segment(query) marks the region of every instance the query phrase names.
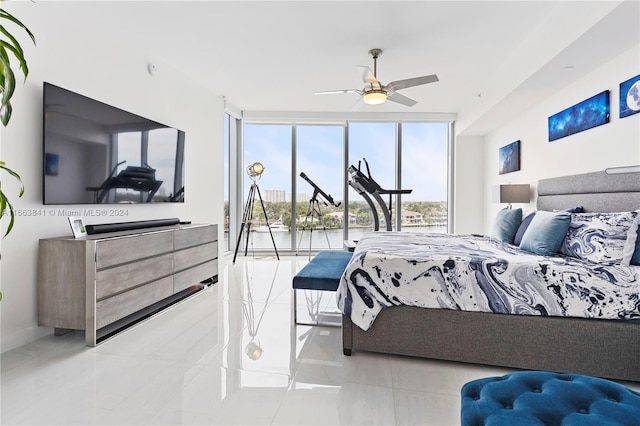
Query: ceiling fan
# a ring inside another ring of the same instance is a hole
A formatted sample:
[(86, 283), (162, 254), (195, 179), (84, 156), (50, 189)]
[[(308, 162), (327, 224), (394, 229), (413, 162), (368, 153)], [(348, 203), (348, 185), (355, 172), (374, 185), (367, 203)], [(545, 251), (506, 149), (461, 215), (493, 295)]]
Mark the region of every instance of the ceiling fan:
[(338, 90), (315, 92), (315, 94), (331, 94), (354, 93), (361, 95), (361, 99), (354, 105), (355, 109), (363, 103), (371, 105), (376, 105), (381, 104), (388, 100), (402, 104), (411, 107), (418, 102), (396, 92), (398, 90), (439, 81), (438, 77), (435, 74), (407, 79), (394, 81), (384, 86), (377, 78), (377, 59), (382, 53), (382, 49), (371, 49), (368, 54), (373, 58), (374, 64), (374, 68), (373, 73), (368, 66), (359, 66), (357, 67), (365, 85), (362, 90), (356, 89), (352, 89)]

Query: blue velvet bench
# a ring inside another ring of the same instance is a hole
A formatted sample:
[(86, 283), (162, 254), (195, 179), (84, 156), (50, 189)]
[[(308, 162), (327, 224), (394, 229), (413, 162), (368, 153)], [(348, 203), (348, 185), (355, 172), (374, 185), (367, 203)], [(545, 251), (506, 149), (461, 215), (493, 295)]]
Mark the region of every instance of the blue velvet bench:
[[(297, 305), (296, 290), (336, 291), (338, 287), (340, 280), (353, 254), (354, 253), (343, 251), (322, 251), (312, 258), (293, 278), (293, 292), (294, 320), (296, 324), (303, 324), (298, 322), (297, 315)], [(338, 325), (326, 323), (322, 325)]]
[(462, 389), (461, 423), (463, 426), (494, 425), (640, 425), (640, 392), (634, 391), (618, 383), (599, 378), (573, 374), (562, 374), (539, 371), (521, 371), (502, 376), (479, 379), (465, 384)]

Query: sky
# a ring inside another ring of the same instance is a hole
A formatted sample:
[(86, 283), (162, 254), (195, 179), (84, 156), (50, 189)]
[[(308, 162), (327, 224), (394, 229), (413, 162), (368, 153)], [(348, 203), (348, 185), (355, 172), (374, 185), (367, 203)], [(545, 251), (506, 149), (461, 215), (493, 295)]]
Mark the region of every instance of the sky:
[[(343, 200), (343, 183), (348, 165), (358, 166), (358, 162), (366, 157), (373, 179), (384, 189), (396, 189), (395, 174), (395, 123), (349, 123), (349, 159), (345, 164), (343, 140), (344, 130), (343, 126), (319, 125), (296, 125), (297, 155), (295, 161), (297, 185), (296, 192), (311, 195), (315, 188), (299, 176), (301, 171), (326, 193), (332, 196), (336, 202)], [(402, 123), (402, 189), (412, 189), (412, 194), (402, 196), (403, 201), (447, 201), (447, 189), (448, 123)], [(262, 163), (266, 169), (258, 183), (262, 194), (267, 190), (284, 190), (289, 194), (291, 189), (292, 145), (292, 127), (288, 125), (244, 125), (244, 168), (256, 161)], [(351, 188), (349, 199), (359, 201), (363, 199)], [(245, 195), (251, 183), (250, 179), (245, 174)], [(363, 161), (360, 170), (366, 174), (366, 168)], [(228, 189), (225, 187), (225, 200), (228, 200)]]

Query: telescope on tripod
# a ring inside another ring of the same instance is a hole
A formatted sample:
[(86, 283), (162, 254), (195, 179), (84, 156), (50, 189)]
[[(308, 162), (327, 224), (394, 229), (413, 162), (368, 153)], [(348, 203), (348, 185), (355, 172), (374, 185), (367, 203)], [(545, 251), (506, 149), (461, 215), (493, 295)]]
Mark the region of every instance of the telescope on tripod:
[(296, 255), (299, 251), (304, 232), (307, 228), (309, 218), (311, 218), (309, 226), (310, 233), (309, 240), (309, 258), (311, 253), (314, 216), (317, 216), (317, 221), (322, 224), (322, 228), (324, 231), (329, 249), (331, 248), (330, 244), (319, 203), (318, 196), (321, 196), (323, 202), (327, 207), (329, 203), (335, 207), (339, 207), (342, 202), (335, 202), (332, 196), (328, 194), (317, 185), (302, 171), (299, 175), (308, 182), (314, 189), (314, 191), (309, 203), (298, 245)]
[(315, 199), (316, 195), (320, 195), (326, 200), (325, 205), (327, 205), (327, 202), (335, 206), (335, 207), (339, 207), (341, 204), (341, 202), (335, 203), (335, 202), (331, 196), (331, 195), (327, 194), (317, 185), (303, 172), (302, 173), (301, 171), (300, 176), (301, 177), (307, 181), (313, 188), (314, 186), (314, 197)]

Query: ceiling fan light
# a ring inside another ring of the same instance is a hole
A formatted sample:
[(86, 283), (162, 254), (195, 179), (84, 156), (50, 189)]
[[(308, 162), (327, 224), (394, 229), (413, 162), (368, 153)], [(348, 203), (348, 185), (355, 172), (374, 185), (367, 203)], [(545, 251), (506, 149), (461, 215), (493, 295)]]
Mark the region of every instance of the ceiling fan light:
[(370, 105), (378, 105), (384, 103), (387, 99), (387, 95), (385, 91), (381, 90), (372, 90), (365, 93), (363, 97), (364, 103)]

